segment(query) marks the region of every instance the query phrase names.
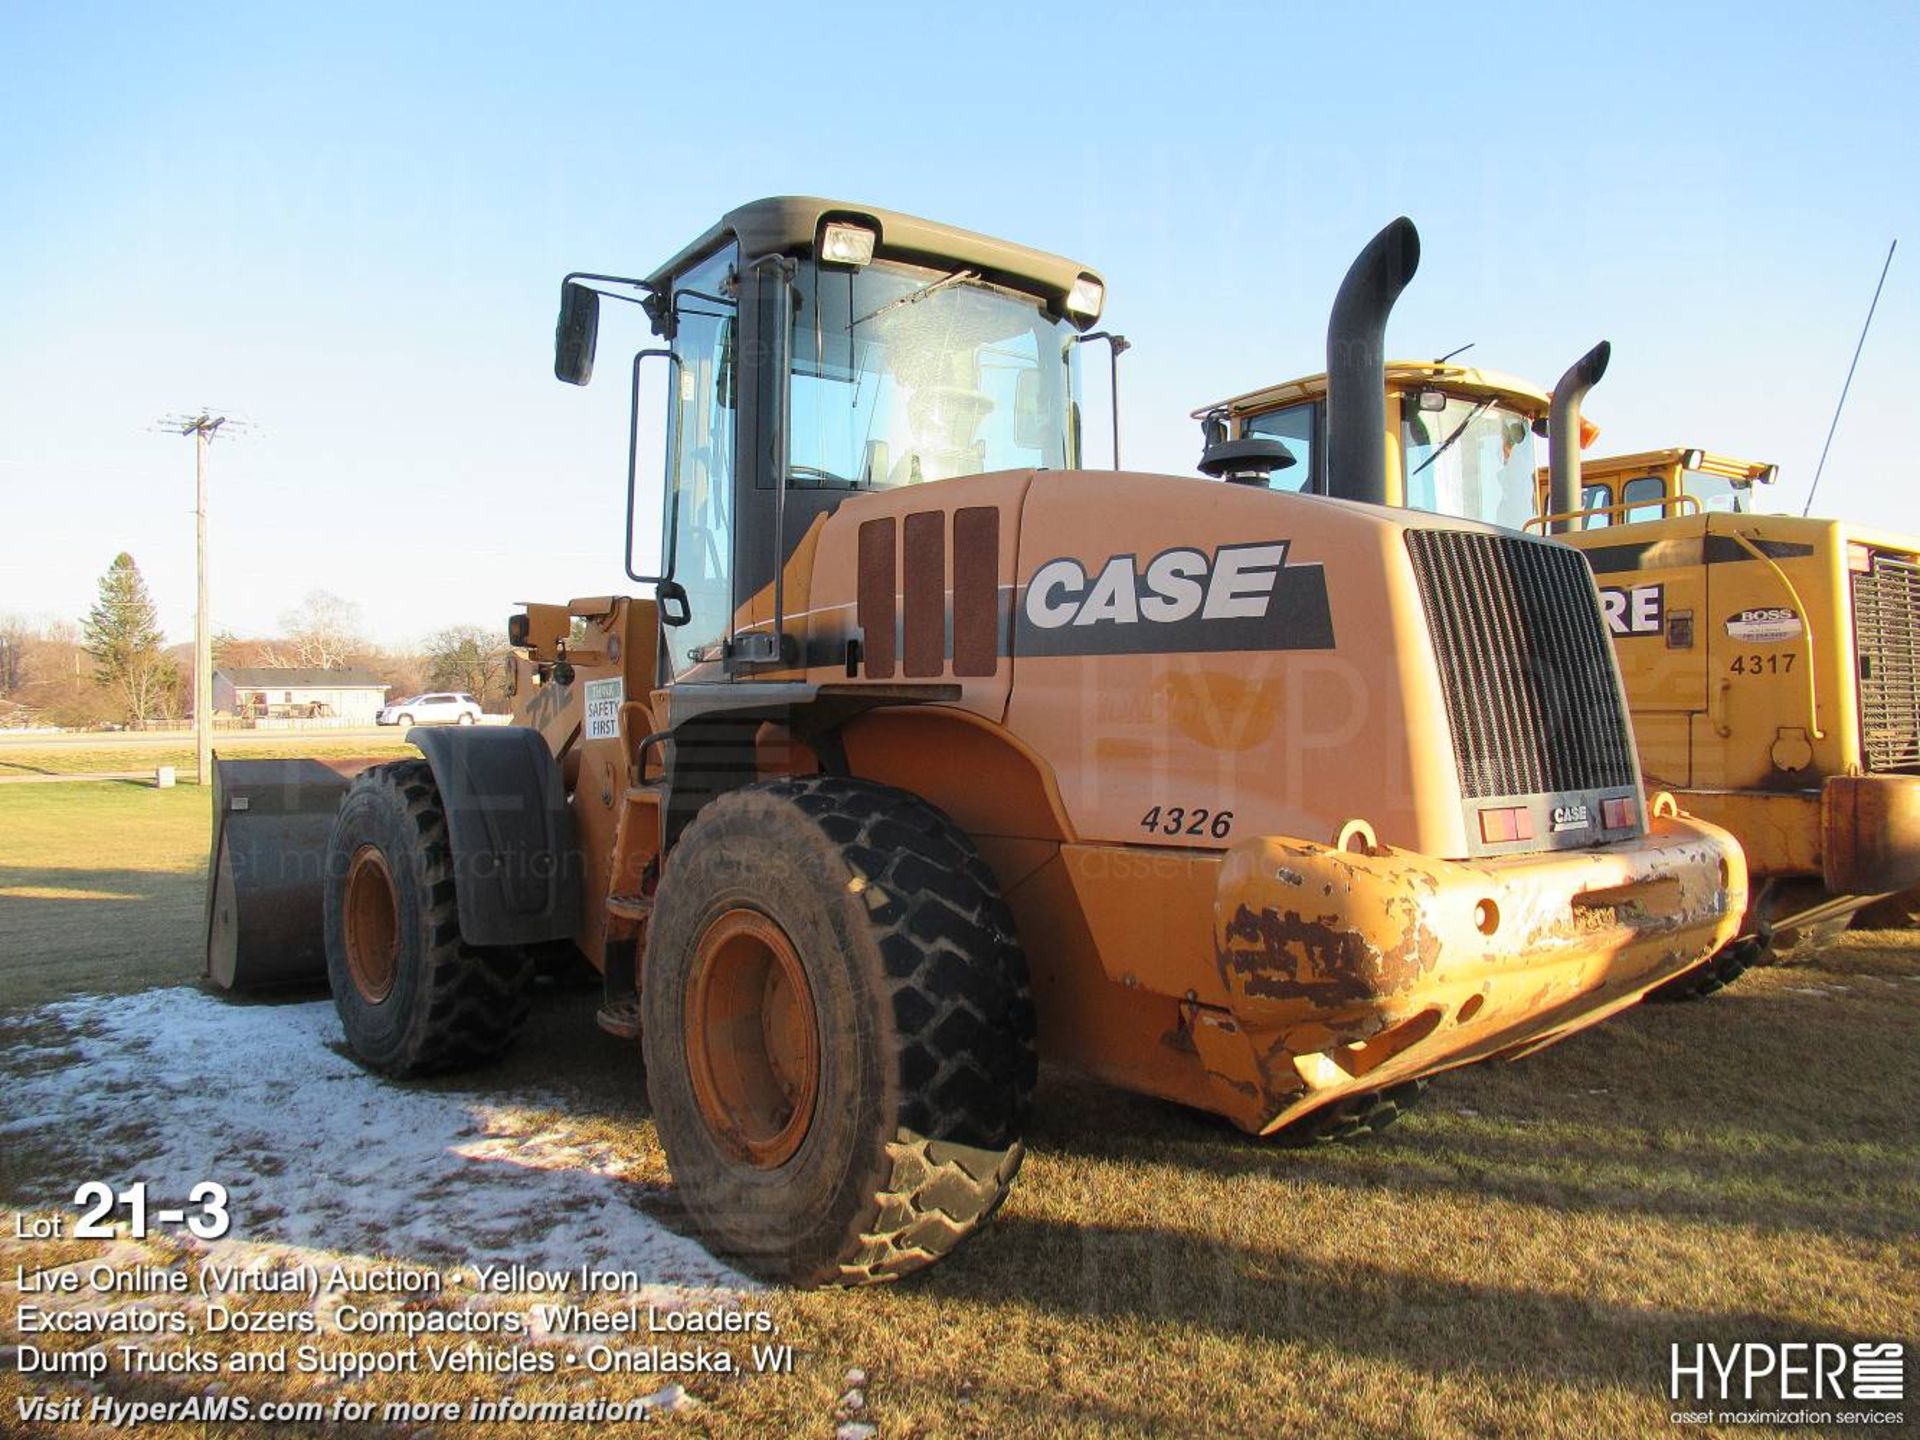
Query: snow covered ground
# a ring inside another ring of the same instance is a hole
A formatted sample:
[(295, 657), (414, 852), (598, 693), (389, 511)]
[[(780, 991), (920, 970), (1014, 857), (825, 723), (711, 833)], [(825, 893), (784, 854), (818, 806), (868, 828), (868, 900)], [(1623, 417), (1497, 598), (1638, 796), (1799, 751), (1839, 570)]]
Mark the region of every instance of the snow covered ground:
[[(680, 1304), (736, 1296), (751, 1282), (640, 1210), (619, 1154), (568, 1129), (563, 1113), (526, 1094), (520, 1109), (493, 1095), (412, 1089), (369, 1074), (336, 1050), (342, 1032), (332, 1004), (234, 1005), (190, 987), (63, 1002), (22, 1017), (32, 1038), (0, 1051), (0, 1146), (34, 1139), (89, 1151), (87, 1177), (120, 1186), (145, 1180), (151, 1207), (182, 1205), (198, 1181), (217, 1180), (230, 1190), (234, 1239), (408, 1260), (439, 1267), (470, 1262), (571, 1270), (580, 1266), (639, 1272), (645, 1287), (630, 1298)], [(51, 1188), (36, 1203), (67, 1208), (72, 1193)]]

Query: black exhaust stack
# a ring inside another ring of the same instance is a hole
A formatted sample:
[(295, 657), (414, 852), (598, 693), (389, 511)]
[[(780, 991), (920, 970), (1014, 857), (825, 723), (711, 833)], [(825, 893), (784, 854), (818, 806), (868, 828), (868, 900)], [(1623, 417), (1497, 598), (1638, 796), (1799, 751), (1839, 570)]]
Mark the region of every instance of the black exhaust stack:
[[(1610, 359), (1610, 342), (1602, 341), (1573, 364), (1553, 387), (1548, 431), (1549, 449), (1549, 476), (1548, 513), (1557, 516), (1570, 516), (1580, 510), (1582, 493), (1580, 455), (1581, 406), (1587, 392), (1603, 377)], [(1571, 518), (1551, 521), (1549, 533), (1566, 533), (1574, 527)]]
[(1336, 497), (1382, 505), (1388, 503), (1385, 438), (1387, 418), (1384, 337), (1387, 319), (1395, 302), (1417, 269), (1420, 250), (1418, 231), (1411, 220), (1403, 216), (1390, 223), (1369, 242), (1349, 269), (1335, 297), (1327, 332), (1327, 396), (1328, 492)]

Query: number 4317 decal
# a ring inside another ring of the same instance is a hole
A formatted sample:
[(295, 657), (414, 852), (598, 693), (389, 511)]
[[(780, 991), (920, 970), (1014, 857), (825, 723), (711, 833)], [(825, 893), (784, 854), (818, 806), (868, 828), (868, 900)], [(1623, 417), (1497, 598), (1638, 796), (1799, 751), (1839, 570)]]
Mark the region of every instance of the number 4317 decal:
[(1140, 823), (1142, 829), (1152, 833), (1168, 835), (1180, 835), (1224, 839), (1231, 833), (1233, 814), (1230, 810), (1212, 811), (1206, 808), (1164, 807), (1156, 805), (1145, 814)]

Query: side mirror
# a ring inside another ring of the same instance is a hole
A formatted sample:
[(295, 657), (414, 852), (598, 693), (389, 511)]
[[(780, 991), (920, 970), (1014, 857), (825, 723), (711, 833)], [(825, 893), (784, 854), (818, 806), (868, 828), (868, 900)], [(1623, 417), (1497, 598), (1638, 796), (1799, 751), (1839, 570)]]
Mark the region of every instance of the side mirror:
[(1014, 410), (1015, 445), (1025, 449), (1042, 449), (1046, 446), (1045, 421), (1040, 392), (1040, 376), (1037, 369), (1025, 369), (1017, 373), (1016, 380)]
[(563, 284), (560, 311), (555, 334), (555, 356), (554, 371), (557, 379), (570, 384), (585, 385), (591, 378), (596, 347), (599, 310), (598, 293), (576, 282), (569, 281)]

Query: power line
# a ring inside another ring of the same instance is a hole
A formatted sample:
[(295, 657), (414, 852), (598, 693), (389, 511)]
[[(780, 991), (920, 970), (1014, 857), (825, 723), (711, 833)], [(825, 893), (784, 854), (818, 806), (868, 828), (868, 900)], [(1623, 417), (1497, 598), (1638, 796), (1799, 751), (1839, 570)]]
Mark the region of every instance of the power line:
[(1803, 511), (1803, 518), (1809, 514), (1847, 396), (1897, 244), (1897, 236), (1890, 246), (1856, 347), (1822, 451)]

